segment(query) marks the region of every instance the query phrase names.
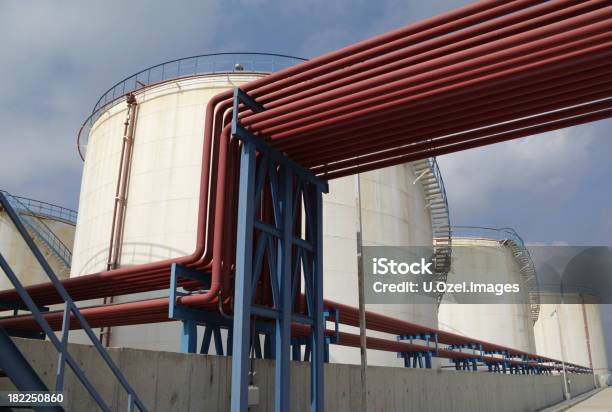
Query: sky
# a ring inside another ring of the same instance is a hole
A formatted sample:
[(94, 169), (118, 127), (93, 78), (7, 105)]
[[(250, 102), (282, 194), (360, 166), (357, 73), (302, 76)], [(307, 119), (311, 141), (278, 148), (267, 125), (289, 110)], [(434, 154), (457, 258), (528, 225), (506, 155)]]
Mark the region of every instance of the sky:
[[(0, 91), (0, 189), (77, 209), (82, 164), (75, 147), (77, 131), (100, 95), (116, 82), (139, 70), (172, 59), (206, 53), (240, 51), (280, 53), (310, 58), (465, 4), (462, 0), (421, 1), (417, 0), (243, 0), (239, 1), (187, 0), (181, 2), (153, 1), (56, 2), (3, 0), (0, 4), (0, 77), (3, 81)], [(438, 158), (446, 186), (453, 224), (513, 228), (530, 244), (610, 245), (612, 229), (612, 193), (609, 182), (612, 177), (612, 120), (591, 124), (445, 156)], [(612, 308), (603, 312), (608, 329), (612, 332)], [(612, 351), (612, 334), (608, 340)]]

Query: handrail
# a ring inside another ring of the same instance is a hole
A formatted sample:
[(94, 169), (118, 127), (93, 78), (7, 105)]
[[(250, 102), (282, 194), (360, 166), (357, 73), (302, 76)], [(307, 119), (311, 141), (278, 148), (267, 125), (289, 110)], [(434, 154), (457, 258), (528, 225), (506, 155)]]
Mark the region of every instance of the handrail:
[(512, 228), (508, 227), (498, 228), (471, 226), (453, 226), (452, 231), (454, 238), (479, 238), (497, 241), (501, 244), (509, 244), (513, 250), (515, 259), (521, 264), (520, 271), (524, 282), (527, 286), (532, 321), (535, 323), (539, 317), (540, 305), (540, 295), (537, 275), (534, 264), (529, 251), (520, 235)]
[(71, 317), (74, 316), (94, 346), (109, 368), (128, 394), (128, 411), (133, 410), (133, 405), (137, 406), (139, 410), (146, 412), (146, 408), (134, 390), (129, 384), (122, 373), (98, 339), (61, 282), (57, 277), (37, 246), (29, 235), (17, 212), (12, 206), (4, 193), (0, 192), (0, 204), (3, 208), (53, 285), (57, 293), (64, 300), (64, 315), (62, 327), (61, 340), (56, 335), (29, 294), (2, 255), (0, 253), (0, 266), (15, 288), (21, 299), (35, 318), (38, 324), (59, 353), (58, 367), (56, 377), (56, 391), (63, 390), (64, 366), (66, 362), (101, 409), (106, 412), (111, 410), (107, 403), (103, 400), (72, 356), (68, 351), (68, 339)]
[(142, 70), (118, 82), (106, 91), (95, 104), (91, 114), (85, 121), (78, 132), (77, 141), (77, 149), (82, 159), (84, 158), (81, 148), (81, 135), (85, 129), (92, 126), (104, 109), (121, 100), (128, 94), (167, 81), (207, 74), (238, 73), (259, 73), (266, 74), (281, 70), (307, 60), (299, 57), (270, 53), (248, 52), (227, 52), (198, 55), (167, 61)]
[[(106, 91), (98, 100), (93, 108), (92, 113), (119, 98), (144, 86), (162, 81), (200, 74), (236, 72), (237, 71), (268, 73), (276, 71), (282, 68), (288, 67), (306, 59), (287, 55), (268, 53), (248, 52), (244, 53), (236, 52), (227, 52), (223, 53), (217, 53), (197, 55), (167, 61), (142, 70), (118, 82)], [(252, 59), (256, 57), (274, 58), (270, 61), (259, 62), (239, 59), (241, 57), (247, 57)], [(221, 56), (233, 60), (218, 61)], [(194, 61), (191, 66), (184, 64), (190, 61)], [(259, 66), (262, 64), (271, 64), (271, 66)], [(161, 71), (156, 75), (155, 70)], [(237, 63), (241, 68), (237, 68)]]
[(72, 253), (70, 250), (54, 232), (42, 220), (38, 219), (39, 214), (36, 213), (23, 203), (20, 198), (12, 195), (4, 191), (1, 192), (16, 211), (18, 217), (23, 224), (29, 228), (34, 236), (39, 238), (47, 247), (67, 268), (71, 268)]
[(478, 226), (452, 226), (452, 232), (454, 237), (465, 237), (472, 238), (478, 235), (485, 239), (501, 241), (506, 240), (511, 240), (520, 245), (525, 247), (524, 241), (512, 227), (506, 227), (498, 228)]
[(58, 220), (72, 225), (76, 225), (78, 213), (77, 211), (53, 204), (25, 197), (12, 195), (5, 191), (0, 190), (4, 194), (16, 199), (35, 215), (47, 218)]
[[(427, 159), (430, 163), (430, 166), (440, 188), (441, 193), (446, 209), (449, 210), (448, 204), (448, 200), (445, 188), (444, 180), (443, 179), (436, 157), (432, 157)], [(449, 234), (450, 232), (450, 215), (449, 217)]]
[(436, 257), (443, 258), (444, 263), (440, 281), (441, 280), (445, 282), (451, 266), (452, 252), (451, 243), (452, 245), (451, 223), (449, 206), (443, 178), (439, 166), (435, 157), (431, 157), (427, 159), (432, 173), (436, 180), (439, 190), (441, 199), (443, 203), (445, 218), (444, 224), (447, 228), (434, 227), (433, 231), (438, 232), (442, 231), (445, 239), (448, 239), (448, 245), (438, 244), (440, 239), (439, 235), (436, 233), (434, 241), (434, 249), (436, 252)]
[[(435, 157), (421, 159), (411, 163), (416, 174), (416, 178), (413, 183), (414, 185), (421, 180), (422, 187), (425, 194), (426, 203), (425, 208), (429, 208), (433, 242), (433, 259), (436, 281), (443, 282), (447, 281), (448, 274), (451, 268), (452, 248), (452, 238), (450, 230), (451, 224), (449, 206), (442, 175)], [(443, 293), (438, 293), (436, 296), (438, 306), (441, 302), (443, 297)]]

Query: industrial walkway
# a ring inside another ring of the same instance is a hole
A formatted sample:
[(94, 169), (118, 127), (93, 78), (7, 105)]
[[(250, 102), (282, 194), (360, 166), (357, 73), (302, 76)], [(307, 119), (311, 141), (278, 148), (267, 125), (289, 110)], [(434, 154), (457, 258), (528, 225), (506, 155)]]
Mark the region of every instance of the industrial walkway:
[(612, 386), (601, 391), (600, 392), (575, 406), (567, 410), (573, 412), (595, 412), (612, 411)]

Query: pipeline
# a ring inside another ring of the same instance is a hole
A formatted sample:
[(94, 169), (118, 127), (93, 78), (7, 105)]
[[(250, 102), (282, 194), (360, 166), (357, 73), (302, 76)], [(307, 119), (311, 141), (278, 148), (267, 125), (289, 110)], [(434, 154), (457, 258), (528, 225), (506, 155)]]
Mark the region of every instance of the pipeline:
[[(437, 334), (439, 343), (446, 345), (460, 345), (469, 340), (470, 344), (480, 345), (484, 352), (505, 352), (510, 357), (539, 360), (519, 361), (510, 359), (506, 360), (515, 365), (537, 365), (547, 368), (547, 364), (558, 365), (553, 368), (560, 371), (560, 361), (552, 358), (540, 356), (475, 339), (403, 321), (396, 326), (397, 319), (371, 312), (366, 313), (368, 329), (395, 335)], [(110, 326), (122, 326), (149, 323), (158, 323), (170, 321), (167, 316), (168, 299), (164, 298), (155, 299), (80, 309), (81, 313), (87, 320), (91, 327)], [(394, 352), (434, 352), (434, 347), (402, 342), (381, 338), (367, 337), (367, 347), (374, 350)], [(359, 313), (357, 308), (325, 300), (325, 308), (333, 311), (338, 310), (340, 314), (338, 321), (344, 325), (357, 327), (359, 323)], [(32, 315), (23, 315), (7, 319), (3, 319), (0, 324), (8, 330), (20, 330), (37, 331), (39, 327)], [(463, 359), (474, 358), (473, 354), (443, 348), (439, 348), (435, 356), (448, 359)], [(337, 344), (359, 348), (359, 335), (339, 331)], [(55, 311), (43, 315), (53, 330), (61, 330), (63, 311)], [(292, 336), (308, 336), (309, 326), (292, 325)], [(485, 362), (498, 362), (503, 359), (481, 354), (478, 358)], [(70, 329), (74, 330), (80, 328), (78, 321), (71, 315)], [(213, 312), (219, 308), (210, 303), (199, 308)], [(570, 363), (565, 363), (568, 367), (585, 370), (583, 366)], [(327, 330), (326, 335), (333, 336), (335, 331)]]
[[(433, 156), (464, 150), (611, 117), (612, 113), (612, 89), (610, 84), (612, 45), (612, 7), (608, 1), (518, 0), (479, 2), (327, 54), (243, 85), (242, 89), (267, 108), (257, 115), (241, 107), (239, 117), (244, 126), (323, 178), (331, 179)], [(228, 123), (232, 113), (232, 92), (226, 91), (212, 98), (206, 106), (196, 246), (192, 254), (180, 258), (82, 276), (63, 281), (75, 301), (167, 288), (170, 263), (176, 263), (212, 273), (212, 287), (207, 292), (182, 298), (185, 304), (197, 307), (216, 306), (217, 298), (224, 302), (232, 295), (231, 285), (235, 248), (237, 192), (240, 142), (231, 136)], [(154, 315), (139, 311), (126, 316), (126, 306), (112, 305), (107, 309), (93, 308), (93, 313), (111, 311), (113, 317), (123, 313), (127, 321), (161, 321)], [(43, 305), (58, 303), (60, 299), (48, 285), (34, 285), (27, 289), (37, 303)], [(0, 299), (18, 301), (14, 291), (1, 291)], [(387, 319), (396, 332), (407, 325), (396, 319)], [(385, 329), (383, 324), (368, 320), (368, 329)], [(163, 299), (148, 303), (161, 311)], [(184, 281), (180, 286), (197, 288), (196, 284)]]

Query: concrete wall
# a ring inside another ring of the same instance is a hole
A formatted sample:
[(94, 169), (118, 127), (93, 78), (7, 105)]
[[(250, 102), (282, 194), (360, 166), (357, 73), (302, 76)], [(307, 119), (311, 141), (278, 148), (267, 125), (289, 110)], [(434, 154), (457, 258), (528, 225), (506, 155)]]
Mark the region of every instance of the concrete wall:
[[(561, 376), (502, 375), (479, 372), (465, 372), (378, 367), (369, 367), (368, 411), (403, 411), (407, 410), (426, 411), (534, 411), (563, 401)], [(151, 412), (216, 410), (229, 411), (231, 359), (223, 357), (140, 350), (122, 348), (109, 351)], [(330, 411), (359, 411), (360, 393), (360, 371), (357, 365), (328, 364), (325, 368), (326, 409)], [(90, 347), (82, 345), (70, 345), (70, 351), (114, 410), (125, 410), (126, 396), (112, 377), (97, 353)], [(47, 384), (52, 387), (57, 356), (49, 342), (16, 339), (18, 345)], [(255, 384), (260, 387), (260, 404), (251, 411), (273, 411), (273, 395), (274, 370), (272, 361), (258, 359), (255, 363)], [(309, 411), (309, 364), (294, 362), (292, 366), (292, 404), (295, 411)], [(65, 385), (66, 411), (96, 410), (95, 406), (69, 371)], [(572, 394), (576, 395), (593, 388), (592, 375), (571, 375)], [(0, 379), (0, 390), (12, 389), (7, 379)]]

